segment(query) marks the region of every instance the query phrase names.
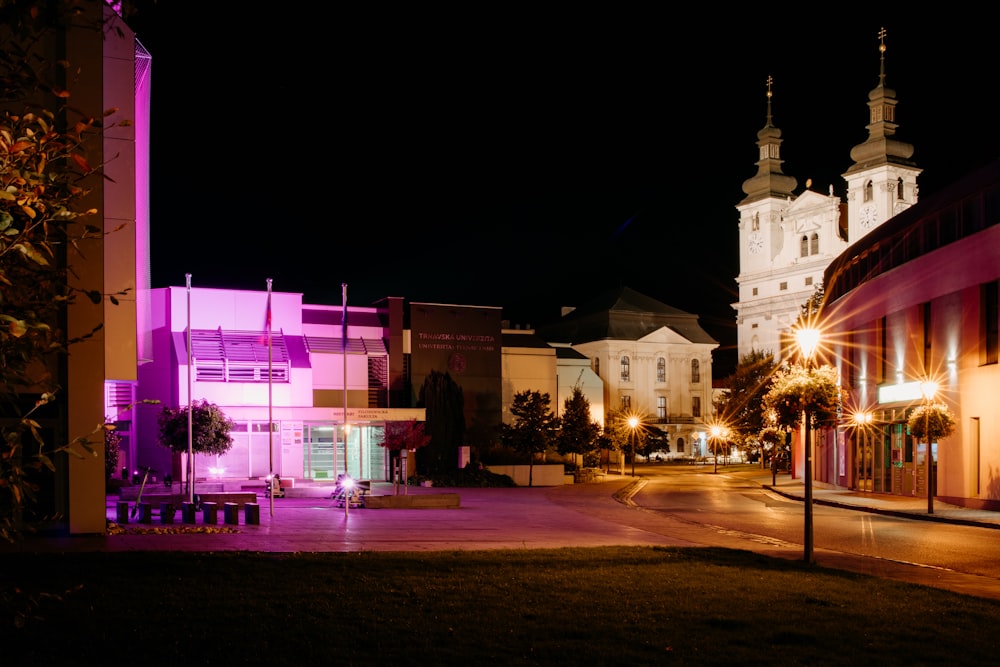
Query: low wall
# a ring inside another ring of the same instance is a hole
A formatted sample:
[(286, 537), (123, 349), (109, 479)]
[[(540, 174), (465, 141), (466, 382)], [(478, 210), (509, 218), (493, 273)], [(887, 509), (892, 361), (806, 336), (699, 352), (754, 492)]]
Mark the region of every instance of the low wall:
[(458, 508), (460, 504), (460, 496), (456, 493), (439, 493), (427, 494), (421, 493), (419, 494), (397, 495), (372, 495), (364, 496), (364, 507), (372, 509), (427, 509)]
[[(531, 481), (531, 486), (558, 486), (566, 483), (564, 464), (537, 464), (530, 467)], [(529, 486), (529, 465), (490, 465), (485, 467), (492, 473), (506, 475), (512, 478), (517, 486)]]

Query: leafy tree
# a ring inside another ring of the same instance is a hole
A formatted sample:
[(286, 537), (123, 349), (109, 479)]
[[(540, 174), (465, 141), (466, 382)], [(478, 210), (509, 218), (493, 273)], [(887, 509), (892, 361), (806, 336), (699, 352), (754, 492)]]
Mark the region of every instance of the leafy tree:
[(114, 425), (110, 419), (106, 418), (106, 424), (104, 432), (105, 452), (105, 467), (106, 479), (110, 479), (114, 477), (118, 474), (119, 450), (120, 443), (122, 438), (117, 432)]
[(501, 424), (501, 435), (503, 444), (517, 451), (528, 455), (529, 469), (529, 486), (532, 486), (534, 455), (547, 451), (556, 440), (559, 421), (550, 408), (550, 394), (529, 390), (515, 393), (510, 409), (515, 421), (511, 424)]
[[(425, 431), (426, 422), (408, 421), (389, 421), (385, 423), (383, 440), (380, 444), (390, 452), (391, 459), (398, 459), (400, 450), (415, 451), (427, 445), (431, 438)], [(416, 475), (416, 457), (407, 456), (407, 460), (412, 460), (413, 469), (405, 471), (408, 478)]]
[(727, 380), (728, 387), (716, 406), (716, 411), (722, 421), (728, 425), (730, 432), (730, 438), (739, 443), (743, 449), (759, 447), (763, 456), (763, 444), (759, 437), (760, 432), (767, 422), (762, 400), (769, 389), (776, 364), (772, 353), (756, 350), (752, 350), (741, 357), (733, 375)]
[[(619, 452), (623, 458), (628, 454), (645, 451), (648, 446), (647, 441), (651, 434), (644, 425), (644, 421), (639, 415), (621, 410), (612, 410), (608, 415), (604, 430), (608, 445), (612, 449)], [(633, 417), (639, 419), (639, 425), (633, 429), (628, 422)]]
[(556, 447), (558, 452), (563, 455), (593, 455), (597, 448), (601, 429), (600, 424), (591, 418), (589, 401), (579, 387), (574, 387), (572, 394), (565, 399), (563, 412), (560, 422), (560, 426), (556, 439)]
[(636, 453), (648, 459), (654, 452), (661, 451), (670, 452), (670, 440), (668, 434), (655, 427), (643, 424), (641, 427), (643, 432), (643, 436), (639, 442), (642, 443), (636, 448)]
[(432, 370), (425, 379), (419, 393), (418, 405), (425, 408), (426, 420), (425, 428), (430, 438), (429, 444), (418, 451), (421, 468), (431, 474), (450, 472), (458, 467), (458, 452), (463, 443), (465, 434), (464, 395), (461, 386), (457, 384), (447, 371), (443, 373)]
[[(234, 425), (233, 421), (225, 415), (218, 406), (205, 400), (200, 401), (194, 400), (191, 406), (191, 423), (192, 429), (191, 448), (194, 453), (220, 455), (227, 453), (233, 445), (231, 434)], [(188, 449), (188, 406), (173, 408), (164, 406), (158, 418), (159, 433), (158, 443), (178, 453), (186, 453)]]
[[(224, 414), (218, 406), (205, 400), (199, 401), (192, 401), (190, 414), (192, 427), (191, 450), (195, 453), (217, 455), (225, 454), (231, 449), (233, 442), (230, 434), (234, 426), (233, 421)], [(158, 443), (177, 453), (187, 453), (189, 444), (188, 429), (188, 406), (173, 408), (164, 406), (158, 418)], [(194, 477), (194, 460), (188, 462), (189, 467), (188, 484)]]
[(772, 425), (768, 425), (761, 429), (758, 438), (762, 445), (762, 462), (765, 458), (764, 453), (764, 449), (768, 449), (772, 458), (786, 452), (788, 434), (787, 430)]

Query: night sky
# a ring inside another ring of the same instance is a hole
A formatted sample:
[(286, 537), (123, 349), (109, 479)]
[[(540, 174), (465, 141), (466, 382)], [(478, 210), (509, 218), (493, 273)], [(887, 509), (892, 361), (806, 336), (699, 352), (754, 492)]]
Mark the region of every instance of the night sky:
[(388, 295), (422, 301), (502, 307), (511, 324), (540, 325), (601, 290), (624, 286), (701, 317), (702, 326), (722, 344), (714, 375), (734, 364), (738, 214), (743, 182), (756, 173), (757, 133), (765, 124), (767, 77), (773, 77), (773, 121), (782, 132), (783, 171), (820, 192), (844, 194), (851, 147), (867, 139), (867, 93), (879, 83), (878, 31), (886, 27), (886, 84), (897, 92), (898, 139), (914, 144), (923, 196), (1000, 156), (1000, 134), (993, 89), (997, 60), (988, 20), (969, 25), (936, 16), (917, 25), (837, 7), (825, 18), (728, 12), (723, 27), (717, 4), (680, 21), (659, 7), (646, 10), (547, 10), (390, 8), (329, 10), (319, 13), (254, 12), (247, 3), (169, 3), (144, 1), (132, 24), (152, 58), (152, 286), (183, 285), (189, 272), (194, 286), (253, 289), (302, 292), (308, 302), (338, 304), (346, 282), (349, 305), (362, 306)]

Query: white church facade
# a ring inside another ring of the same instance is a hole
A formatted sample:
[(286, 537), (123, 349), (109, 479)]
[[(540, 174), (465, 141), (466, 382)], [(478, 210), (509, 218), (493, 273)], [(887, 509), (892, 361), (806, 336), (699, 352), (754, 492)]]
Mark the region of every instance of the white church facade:
[(796, 321), (803, 306), (822, 283), (824, 270), (837, 256), (887, 220), (918, 202), (917, 178), (921, 170), (910, 160), (915, 147), (896, 138), (896, 92), (886, 85), (884, 34), (879, 46), (880, 64), (878, 84), (868, 95), (869, 118), (867, 139), (849, 152), (853, 163), (842, 176), (846, 182), (846, 202), (834, 195), (832, 186), (827, 194), (812, 191), (808, 180), (802, 193), (796, 193), (797, 179), (782, 172), (781, 152), (782, 134), (772, 119), (772, 79), (767, 80), (766, 124), (758, 133), (759, 156), (756, 174), (742, 184), (745, 197), (737, 206), (739, 217), (740, 271), (738, 278), (739, 301), (733, 305), (737, 313), (737, 342), (739, 359), (753, 350), (772, 353), (777, 361), (787, 357), (785, 336)]

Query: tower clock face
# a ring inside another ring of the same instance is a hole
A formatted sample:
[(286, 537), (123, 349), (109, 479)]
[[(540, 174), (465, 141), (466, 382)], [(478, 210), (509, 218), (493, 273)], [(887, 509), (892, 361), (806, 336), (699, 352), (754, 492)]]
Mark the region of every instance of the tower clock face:
[(875, 206), (869, 204), (861, 208), (859, 212), (859, 221), (862, 228), (869, 229), (877, 223), (877, 211)]
[(752, 232), (748, 238), (748, 249), (751, 254), (757, 254), (763, 249), (763, 236), (758, 232)]

